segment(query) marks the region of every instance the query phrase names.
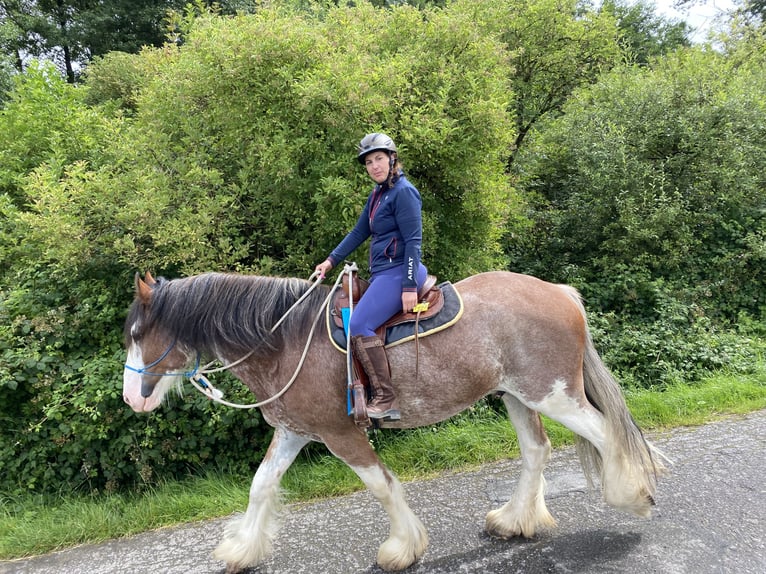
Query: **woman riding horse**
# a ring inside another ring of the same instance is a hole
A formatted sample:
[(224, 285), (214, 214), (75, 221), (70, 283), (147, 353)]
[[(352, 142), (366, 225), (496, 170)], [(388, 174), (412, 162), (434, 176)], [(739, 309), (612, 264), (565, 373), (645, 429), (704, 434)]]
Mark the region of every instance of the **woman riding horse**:
[(395, 144), (389, 136), (381, 133), (372, 133), (365, 136), (358, 145), (358, 159), (366, 168), (368, 175), (376, 183), (355, 226), (323, 262), (316, 266), (316, 271), (323, 277), (371, 236), (369, 255), (370, 286), (354, 308), (349, 325), (356, 370), (363, 369), (369, 378), (375, 394), (367, 406), (368, 418), (400, 420), (400, 413), (397, 398), (393, 390), (389, 366), (383, 342), (376, 334), (376, 329), (400, 310), (411, 311), (418, 303), (417, 294), (426, 279), (427, 271), (421, 260), (422, 224), (420, 194), (404, 175)]

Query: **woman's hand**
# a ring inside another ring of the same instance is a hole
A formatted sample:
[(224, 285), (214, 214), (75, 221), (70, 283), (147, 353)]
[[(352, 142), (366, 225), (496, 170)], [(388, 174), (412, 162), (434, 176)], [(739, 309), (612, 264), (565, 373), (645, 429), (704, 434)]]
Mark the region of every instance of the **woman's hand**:
[(328, 258), (326, 260), (319, 264), (315, 267), (315, 273), (319, 273), (320, 278), (323, 279), (326, 275), (333, 267), (332, 263)]
[(418, 297), (416, 292), (402, 292), (402, 308), (404, 312), (411, 312), (413, 308), (417, 305), (418, 301)]

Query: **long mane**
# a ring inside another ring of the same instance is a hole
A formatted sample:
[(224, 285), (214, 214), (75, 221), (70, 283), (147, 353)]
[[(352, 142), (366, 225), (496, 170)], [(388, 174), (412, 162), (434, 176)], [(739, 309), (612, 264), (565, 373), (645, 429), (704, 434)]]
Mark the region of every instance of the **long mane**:
[(294, 304), (312, 286), (308, 281), (294, 278), (279, 278), (223, 273), (207, 273), (186, 278), (169, 280), (160, 278), (154, 286), (150, 305), (144, 318), (146, 328), (160, 326), (186, 348), (206, 354), (228, 351), (242, 353), (253, 351), (259, 355), (280, 350), (283, 341), (306, 336), (319, 308), (327, 293), (327, 287), (316, 289), (297, 307), (291, 311), (287, 318), (273, 334), (272, 328)]

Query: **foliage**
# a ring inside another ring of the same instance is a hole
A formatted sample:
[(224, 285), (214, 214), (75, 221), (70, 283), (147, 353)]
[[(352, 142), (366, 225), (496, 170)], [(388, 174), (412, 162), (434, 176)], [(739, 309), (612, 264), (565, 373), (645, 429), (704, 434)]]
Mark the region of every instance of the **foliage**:
[(537, 123), (549, 116), (558, 113), (574, 89), (594, 81), (602, 71), (616, 65), (620, 59), (616, 22), (612, 14), (585, 9), (578, 0), (515, 0), (496, 2), (473, 2), (469, 0), (459, 0), (458, 4), (464, 4), (466, 9), (474, 12), (474, 18), (485, 25), (488, 34), (498, 35), (507, 47), (510, 57), (508, 74), (511, 90), (511, 112), (516, 124), (516, 135), (513, 146), (509, 148), (506, 160), (510, 165), (515, 154), (524, 145), (524, 140)]
[[(130, 300), (131, 278), (136, 271), (152, 270), (172, 277), (211, 269), (306, 275), (353, 223), (370, 186), (354, 157), (355, 144), (367, 131), (386, 130), (396, 138), (411, 177), (423, 194), (426, 211), (426, 261), (440, 276), (456, 278), (503, 263), (499, 240), (514, 200), (501, 160), (514, 134), (506, 112), (505, 54), (501, 44), (480, 36), (469, 16), (457, 10), (426, 13), (407, 7), (380, 11), (368, 5), (328, 9), (320, 20), (279, 7), (227, 18), (206, 15), (191, 21), (181, 43), (145, 49), (138, 55), (110, 54), (96, 63), (85, 87), (73, 87), (48, 68), (33, 68), (23, 74), (0, 117), (2, 143), (0, 261), (3, 267), (0, 295), (0, 416), (13, 437), (0, 448), (0, 472), (7, 489), (44, 491), (62, 488), (107, 491), (153, 484), (160, 475), (177, 477), (200, 467), (246, 471), (267, 444), (269, 433), (259, 414), (218, 409), (192, 397), (147, 419), (130, 413), (120, 397), (121, 323)], [(220, 462), (212, 458), (229, 446)], [(374, 47), (365, 40), (375, 34)]]
[[(257, 413), (216, 412), (203, 400), (190, 400), (180, 411), (148, 420), (133, 415), (122, 403), (118, 375), (122, 358), (120, 325), (129, 294), (129, 282), (114, 279), (127, 275), (119, 260), (112, 260), (114, 241), (121, 241), (117, 202), (124, 188), (110, 187), (105, 178), (116, 161), (104, 147), (120, 136), (122, 123), (82, 104), (83, 91), (64, 84), (60, 76), (45, 68), (30, 70), (19, 83), (9, 106), (1, 114), (4, 157), (2, 162), (6, 193), (0, 196), (0, 212), (4, 220), (0, 237), (0, 258), (4, 272), (0, 300), (0, 417), (10, 436), (0, 447), (0, 463), (6, 491), (61, 489), (113, 490), (127, 486), (152, 484), (160, 471), (168, 476), (180, 476), (197, 467), (221, 464), (241, 472), (256, 461), (268, 431)], [(213, 461), (213, 453), (235, 444), (237, 453), (221, 461)], [(191, 410), (197, 417), (184, 416)]]
[(766, 306), (763, 278), (766, 272), (763, 180), (765, 108), (762, 57), (752, 57), (736, 65), (716, 52), (694, 48), (663, 59), (652, 69), (620, 68), (602, 77), (598, 84), (579, 92), (566, 107), (564, 116), (550, 125), (525, 152), (517, 167), (527, 189), (535, 192), (535, 232), (509, 246), (520, 268), (581, 286), (591, 307), (606, 312), (620, 312), (626, 321), (653, 321), (662, 316), (669, 299), (691, 310), (694, 315), (733, 322), (741, 311), (761, 318)]
[[(716, 372), (737, 375), (750, 375), (756, 371), (765, 349), (763, 336), (747, 328), (731, 329), (716, 324), (707, 317), (694, 315), (700, 311), (695, 308), (689, 309), (666, 294), (656, 319), (641, 321), (624, 317), (616, 313), (592, 314), (590, 324), (591, 332), (603, 358), (613, 371), (624, 387), (663, 390), (674, 385), (699, 381)], [(741, 325), (763, 324), (742, 313), (739, 319)]]
[(764, 19), (766, 16), (766, 1), (762, 0), (746, 0), (741, 10), (759, 23), (763, 23)]
[(605, 0), (601, 5), (601, 10), (613, 15), (616, 19), (621, 33), (620, 43), (628, 59), (636, 63), (649, 63), (651, 60), (681, 47), (689, 47), (691, 44), (688, 38), (690, 27), (686, 22), (670, 22), (655, 13), (655, 8), (644, 0), (629, 3), (619, 0)]
[(180, 9), (186, 4), (186, 0), (108, 0), (97, 2), (85, 0), (48, 0), (20, 1), (3, 1), (0, 11), (0, 34), (5, 37), (3, 48), (19, 55), (17, 65), (22, 72), (24, 65), (21, 54), (27, 57), (44, 58), (56, 64), (61, 72), (72, 84), (91, 58), (115, 50), (135, 52), (145, 45), (161, 45), (165, 37), (164, 19), (168, 10)]
[(107, 139), (108, 122), (103, 119), (99, 111), (82, 106), (81, 94), (63, 83), (51, 64), (42, 64), (31, 66), (27, 74), (14, 76), (14, 87), (0, 112), (0, 193), (8, 194), (19, 207), (29, 202), (23, 190), (23, 180), (32, 170), (49, 160), (59, 166), (82, 160), (94, 160), (101, 152), (100, 142)]
[[(494, 42), (480, 38), (468, 18), (458, 13), (435, 12), (426, 19), (422, 12), (404, 7), (381, 12), (365, 6), (330, 10), (319, 23), (304, 15), (274, 10), (229, 19), (203, 18), (175, 56), (169, 58), (137, 98), (140, 110), (123, 154), (133, 158), (116, 178), (135, 191), (124, 207), (142, 227), (129, 229), (133, 242), (121, 257), (136, 265), (185, 273), (213, 267), (303, 274), (326, 255), (355, 220), (369, 187), (353, 157), (354, 145), (367, 130), (389, 131), (402, 151), (406, 169), (423, 196), (426, 215), (425, 261), (439, 274), (456, 277), (499, 264), (498, 236), (513, 200), (499, 160), (513, 133), (504, 110), (507, 94), (503, 77), (483, 70), (502, 70), (503, 50)], [(375, 32), (377, 40), (372, 47), (364, 40)], [(461, 220), (460, 229), (450, 224)]]

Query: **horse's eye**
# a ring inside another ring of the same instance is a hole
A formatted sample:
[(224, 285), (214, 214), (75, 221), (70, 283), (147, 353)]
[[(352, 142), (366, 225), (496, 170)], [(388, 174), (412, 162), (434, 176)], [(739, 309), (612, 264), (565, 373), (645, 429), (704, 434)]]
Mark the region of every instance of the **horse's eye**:
[(136, 323), (131, 327), (130, 334), (134, 342), (139, 342), (142, 337), (144, 333), (141, 327), (140, 323)]

